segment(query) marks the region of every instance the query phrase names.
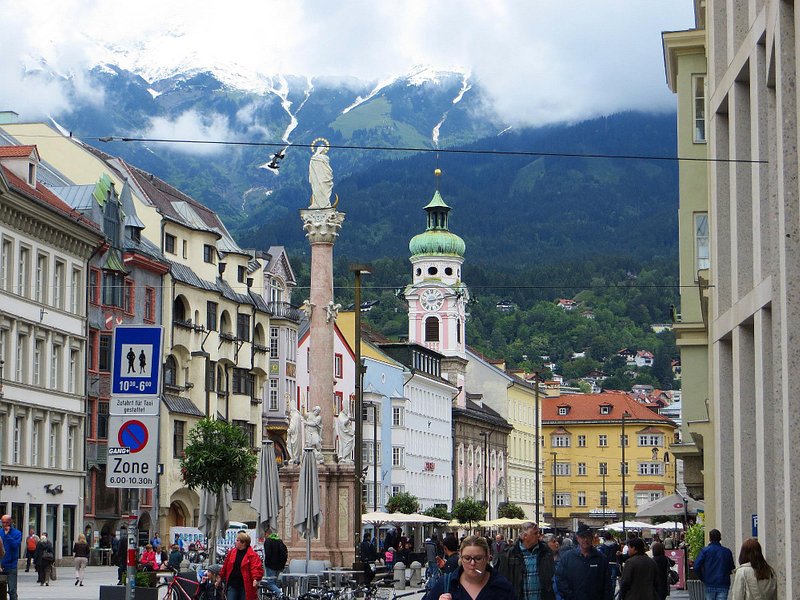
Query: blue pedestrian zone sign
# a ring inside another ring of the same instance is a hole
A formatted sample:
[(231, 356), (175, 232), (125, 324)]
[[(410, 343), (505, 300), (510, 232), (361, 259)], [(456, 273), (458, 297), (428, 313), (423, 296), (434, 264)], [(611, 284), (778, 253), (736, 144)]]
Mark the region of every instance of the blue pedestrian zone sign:
[(112, 384), (111, 394), (119, 396), (153, 396), (160, 394), (160, 379), (163, 330), (160, 326), (131, 326), (121, 325), (114, 328), (113, 351)]

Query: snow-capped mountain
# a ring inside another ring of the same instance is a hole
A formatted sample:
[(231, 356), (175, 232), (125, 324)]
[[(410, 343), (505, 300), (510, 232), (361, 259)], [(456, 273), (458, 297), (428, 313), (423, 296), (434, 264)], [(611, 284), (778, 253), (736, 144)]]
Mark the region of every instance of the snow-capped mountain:
[[(230, 65), (201, 68), (193, 57), (184, 57), (178, 67), (147, 66), (140, 53), (125, 65), (103, 62), (79, 77), (30, 69), (31, 77), (57, 77), (70, 85), (88, 81), (97, 94), (93, 99), (75, 91), (70, 110), (52, 115), (53, 120), (76, 136), (161, 177), (218, 212), (244, 246), (280, 243), (299, 249), (306, 248), (296, 212), (308, 203), (308, 144), (317, 137), (327, 138), (334, 147), (330, 155), (342, 208), (348, 215), (348, 229), (336, 246), (340, 251), (367, 256), (404, 255), (407, 241), (425, 222), (418, 210), (430, 199), (436, 165), (445, 171), (443, 194), (460, 207), (454, 218), (470, 247), (500, 255), (511, 253), (539, 260), (575, 243), (561, 231), (570, 222), (575, 239), (594, 240), (602, 231), (615, 249), (623, 239), (634, 246), (646, 243), (630, 223), (632, 215), (658, 223), (671, 222), (675, 207), (662, 199), (674, 197), (674, 167), (669, 164), (611, 164), (539, 157), (420, 153), (405, 149), (470, 148), (507, 151), (542, 148), (552, 151), (649, 155), (674, 153), (674, 116), (618, 116), (570, 126), (554, 126), (525, 130), (511, 129), (488, 109), (487, 92), (465, 71), (442, 71), (421, 67), (377, 81), (238, 71)], [(108, 138), (141, 138), (134, 142), (99, 141)], [(280, 150), (286, 158), (273, 158)]]

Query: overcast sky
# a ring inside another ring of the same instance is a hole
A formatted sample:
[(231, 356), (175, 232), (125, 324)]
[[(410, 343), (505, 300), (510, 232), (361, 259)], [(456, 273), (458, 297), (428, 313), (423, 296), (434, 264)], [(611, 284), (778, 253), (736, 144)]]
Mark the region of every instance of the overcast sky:
[[(13, 109), (29, 120), (63, 109), (68, 102), (57, 81), (33, 83), (21, 76), (21, 64), (30, 69), (41, 56), (57, 71), (81, 79), (81, 72), (108, 54), (110, 44), (117, 48), (117, 61), (147, 73), (187, 66), (233, 65), (243, 73), (351, 76), (372, 80), (407, 71), (419, 63), (439, 68), (470, 69), (473, 78), (490, 91), (495, 109), (512, 124), (538, 124), (589, 117), (629, 109), (672, 110), (676, 104), (665, 83), (660, 32), (693, 27), (692, 0), (372, 0), (238, 0), (229, 3), (207, 0), (139, 0), (130, 3), (105, 0), (0, 0), (3, 17), (3, 57), (0, 61), (0, 109)], [(86, 97), (103, 100), (82, 84)]]

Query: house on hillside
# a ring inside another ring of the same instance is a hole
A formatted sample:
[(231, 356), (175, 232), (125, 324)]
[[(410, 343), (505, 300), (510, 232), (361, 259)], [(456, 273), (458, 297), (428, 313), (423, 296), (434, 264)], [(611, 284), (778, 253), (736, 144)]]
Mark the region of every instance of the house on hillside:
[(645, 350), (641, 350), (637, 352), (634, 360), (637, 367), (653, 367), (654, 356), (652, 352)]
[(626, 361), (626, 366), (634, 366), (636, 357), (636, 350), (627, 347), (619, 350), (616, 354), (621, 357)]
[(507, 299), (504, 299), (499, 301), (496, 305), (496, 309), (500, 312), (512, 312), (516, 309), (516, 305), (512, 301)]
[(557, 302), (558, 307), (565, 311), (570, 311), (574, 310), (578, 303), (571, 299), (558, 299)]

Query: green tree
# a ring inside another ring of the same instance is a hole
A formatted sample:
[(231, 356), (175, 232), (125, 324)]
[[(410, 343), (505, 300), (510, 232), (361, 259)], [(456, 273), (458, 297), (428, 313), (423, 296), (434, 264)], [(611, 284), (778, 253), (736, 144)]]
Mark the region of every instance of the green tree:
[(257, 456), (249, 446), (248, 438), (242, 429), (225, 421), (203, 418), (188, 433), (188, 442), (184, 450), (184, 455), (180, 460), (181, 471), (184, 483), (191, 489), (201, 488), (217, 494), (226, 486), (248, 485), (256, 475)]
[(472, 527), (472, 523), (485, 519), (486, 515), (486, 506), (482, 503), (470, 497), (466, 497), (459, 500), (453, 505), (452, 516), (461, 523), (469, 523), (470, 530)]
[(518, 505), (511, 502), (509, 502), (499, 508), (498, 513), (498, 517), (504, 518), (525, 519), (526, 517), (524, 510)]
[(452, 517), (450, 513), (445, 507), (441, 506), (432, 506), (425, 510), (422, 514), (433, 517), (445, 520), (450, 521)]
[(400, 492), (390, 497), (386, 504), (387, 511), (391, 513), (399, 512), (406, 514), (416, 513), (419, 509), (419, 502), (417, 497), (407, 492)]

